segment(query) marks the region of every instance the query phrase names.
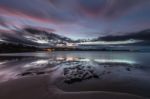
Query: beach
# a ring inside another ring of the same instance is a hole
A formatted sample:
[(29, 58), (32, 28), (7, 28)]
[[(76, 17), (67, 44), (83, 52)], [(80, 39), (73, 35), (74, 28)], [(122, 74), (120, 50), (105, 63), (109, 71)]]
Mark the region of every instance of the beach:
[(34, 53), (19, 53), (13, 54), (1, 55), (0, 64), (0, 99), (71, 99), (92, 99), (90, 98), (101, 99), (99, 98), (106, 99), (148, 99), (150, 96), (149, 94), (150, 90), (150, 84), (149, 61), (150, 55), (147, 53), (118, 53), (90, 52), (55, 52), (51, 53), (43, 52), (36, 52)]
[(54, 85), (51, 82), (48, 75), (41, 75), (43, 76), (25, 77), (21, 78), (5, 82), (1, 83), (0, 84), (0, 99), (94, 99), (92, 98), (97, 99), (149, 99), (147, 98), (142, 97), (135, 95), (133, 95), (125, 93), (110, 92), (100, 91), (94, 91), (76, 92), (66, 92), (60, 89), (59, 89)]

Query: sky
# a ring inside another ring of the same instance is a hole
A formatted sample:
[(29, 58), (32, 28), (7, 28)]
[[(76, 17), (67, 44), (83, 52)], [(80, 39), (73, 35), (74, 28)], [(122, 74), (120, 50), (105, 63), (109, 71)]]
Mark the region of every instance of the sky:
[(50, 31), (51, 32), (55, 33), (75, 39), (83, 39), (99, 37), (112, 36), (129, 35), (132, 33), (143, 30), (148, 29), (150, 29), (150, 0), (0, 0), (0, 31), (10, 31), (17, 28), (22, 29), (25, 27), (31, 27), (39, 29), (45, 29)]

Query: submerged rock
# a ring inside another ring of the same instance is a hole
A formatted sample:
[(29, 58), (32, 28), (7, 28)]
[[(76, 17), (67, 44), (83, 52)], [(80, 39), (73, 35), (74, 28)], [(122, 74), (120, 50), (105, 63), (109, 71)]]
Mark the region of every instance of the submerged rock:
[(30, 71), (32, 70), (28, 70), (23, 72), (17, 75), (20, 76), (28, 76), (41, 75), (46, 74), (46, 72), (44, 71), (40, 71), (34, 70)]
[(24, 72), (18, 75), (24, 76), (28, 76), (35, 75), (31, 72), (27, 72), (29, 71), (25, 72)]
[(128, 71), (132, 71), (131, 70), (129, 67), (125, 69)]

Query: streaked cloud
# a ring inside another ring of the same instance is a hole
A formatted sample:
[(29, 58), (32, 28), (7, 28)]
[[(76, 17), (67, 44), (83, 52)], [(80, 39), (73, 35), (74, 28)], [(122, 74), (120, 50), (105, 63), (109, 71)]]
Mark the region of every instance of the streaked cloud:
[[(26, 27), (24, 26), (47, 28), (55, 30), (55, 33), (63, 35), (68, 36), (75, 39), (82, 38), (87, 38), (101, 36), (114, 35), (118, 35), (118, 32), (124, 35), (127, 33), (132, 33), (132, 32), (150, 28), (150, 1), (148, 0), (0, 0), (0, 14), (1, 12), (0, 19), (0, 29), (8, 29), (21, 28), (19, 29)], [(89, 36), (92, 35), (94, 36)]]

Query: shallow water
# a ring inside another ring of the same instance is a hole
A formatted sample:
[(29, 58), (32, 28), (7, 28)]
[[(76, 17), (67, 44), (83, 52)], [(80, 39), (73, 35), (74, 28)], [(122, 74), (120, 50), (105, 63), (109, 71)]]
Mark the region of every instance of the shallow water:
[[(87, 51), (60, 51), (56, 52), (41, 52), (25, 53), (3, 54), (0, 55), (0, 80), (1, 82), (25, 76), (29, 76), (41, 74), (50, 74), (56, 85), (61, 89), (65, 91), (115, 91), (131, 93), (150, 97), (149, 93), (150, 91), (150, 65), (149, 67), (150, 61), (150, 53), (127, 52), (105, 52), (91, 51), (93, 52)], [(71, 84), (64, 83), (65, 77), (63, 69), (66, 68), (77, 66), (75, 65), (84, 66), (89, 66), (94, 68), (96, 72), (99, 77), (98, 79), (92, 78), (83, 80), (79, 82), (76, 82), (76, 81)]]

